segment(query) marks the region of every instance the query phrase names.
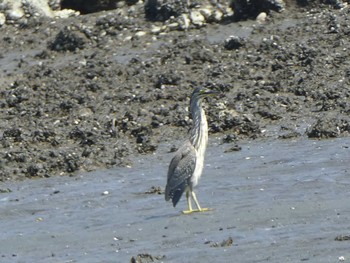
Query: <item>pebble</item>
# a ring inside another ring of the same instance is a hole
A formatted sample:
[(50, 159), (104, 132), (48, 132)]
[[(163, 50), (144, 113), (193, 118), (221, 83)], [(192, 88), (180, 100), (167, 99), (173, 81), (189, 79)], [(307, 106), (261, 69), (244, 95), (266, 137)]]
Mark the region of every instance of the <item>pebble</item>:
[(63, 19), (74, 16), (79, 16), (80, 14), (80, 12), (78, 11), (67, 9), (62, 9), (64, 10), (59, 10), (54, 12), (54, 17), (62, 18)]
[(212, 13), (208, 8), (203, 8), (199, 10), (200, 12), (206, 20), (208, 20)]
[(132, 36), (128, 36), (124, 38), (124, 41), (130, 41), (132, 38)]
[(8, 12), (8, 18), (11, 20), (17, 20), (23, 17), (24, 15), (24, 14), (23, 10), (19, 9), (14, 9)]
[(228, 6), (226, 7), (225, 7), (223, 11), (225, 14), (225, 16), (233, 16), (234, 14), (234, 12), (232, 8)]
[(171, 23), (167, 25), (169, 29), (175, 29), (179, 28), (179, 23), (175, 22), (173, 23)]
[(238, 49), (243, 46), (245, 42), (244, 39), (236, 36), (231, 36), (225, 40), (224, 47), (228, 50), (233, 50)]
[(180, 27), (183, 30), (187, 30), (189, 27), (191, 22), (189, 18), (188, 14), (182, 14), (179, 19)]
[(266, 23), (267, 14), (265, 12), (261, 12), (256, 18), (256, 21), (260, 24), (264, 23), (265, 21)]
[(205, 23), (205, 19), (204, 17), (199, 10), (195, 10), (190, 13), (190, 18), (192, 22), (193, 25), (199, 26), (203, 26)]
[(141, 37), (147, 34), (145, 31), (140, 31), (135, 33), (135, 37)]
[(223, 13), (221, 11), (217, 10), (216, 9), (213, 13), (213, 17), (216, 22), (217, 22), (221, 21), (223, 17)]
[(151, 33), (156, 34), (158, 34), (162, 31), (162, 27), (158, 26), (152, 26), (151, 29)]
[(0, 13), (0, 26), (4, 25), (6, 21), (6, 16), (2, 13)]
[(78, 113), (80, 117), (88, 117), (92, 115), (93, 115), (93, 111), (89, 108), (83, 108), (79, 110)]

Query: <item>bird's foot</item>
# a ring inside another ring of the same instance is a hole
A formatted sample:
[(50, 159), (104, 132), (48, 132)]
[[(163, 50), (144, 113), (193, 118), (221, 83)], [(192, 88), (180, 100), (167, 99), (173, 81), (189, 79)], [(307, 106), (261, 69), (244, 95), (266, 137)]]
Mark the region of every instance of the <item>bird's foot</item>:
[(208, 208), (200, 208), (202, 209), (197, 209), (185, 210), (181, 212), (184, 214), (190, 214), (196, 212), (202, 212), (211, 211), (214, 209)]

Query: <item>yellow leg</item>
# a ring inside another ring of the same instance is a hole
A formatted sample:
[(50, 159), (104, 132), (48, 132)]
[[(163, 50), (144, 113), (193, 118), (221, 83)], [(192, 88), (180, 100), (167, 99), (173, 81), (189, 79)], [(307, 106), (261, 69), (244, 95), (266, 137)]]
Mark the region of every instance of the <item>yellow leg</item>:
[[(195, 212), (201, 212), (210, 211), (213, 209), (207, 208), (201, 208), (198, 201), (195, 193), (193, 192), (195, 191), (191, 191), (191, 195), (190, 197), (189, 192), (190, 191), (186, 192), (186, 196), (188, 204), (188, 210), (183, 211), (184, 214), (189, 214)], [(192, 209), (191, 201), (191, 197), (192, 197), (197, 207), (197, 209)]]
[(188, 214), (193, 212), (191, 201), (191, 198), (189, 194), (191, 192), (187, 191), (186, 192), (186, 197), (188, 206), (188, 210), (184, 210), (183, 212), (184, 214)]

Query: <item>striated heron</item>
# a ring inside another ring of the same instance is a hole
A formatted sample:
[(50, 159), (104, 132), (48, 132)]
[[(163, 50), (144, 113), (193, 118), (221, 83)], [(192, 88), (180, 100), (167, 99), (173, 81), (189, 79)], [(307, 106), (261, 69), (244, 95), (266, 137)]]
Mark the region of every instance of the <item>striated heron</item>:
[[(193, 188), (197, 185), (202, 173), (204, 162), (204, 157), (208, 140), (208, 126), (206, 116), (202, 106), (202, 99), (210, 95), (217, 94), (217, 92), (202, 87), (198, 87), (192, 93), (190, 101), (190, 111), (193, 121), (193, 126), (190, 132), (190, 138), (175, 154), (169, 166), (167, 177), (167, 183), (165, 193), (165, 200), (169, 201), (171, 198), (174, 208), (185, 191), (188, 205), (188, 210), (183, 211), (183, 213), (188, 214), (194, 212), (201, 212), (210, 210), (211, 209), (201, 207), (194, 192)], [(192, 209), (191, 198), (195, 202), (197, 209)]]

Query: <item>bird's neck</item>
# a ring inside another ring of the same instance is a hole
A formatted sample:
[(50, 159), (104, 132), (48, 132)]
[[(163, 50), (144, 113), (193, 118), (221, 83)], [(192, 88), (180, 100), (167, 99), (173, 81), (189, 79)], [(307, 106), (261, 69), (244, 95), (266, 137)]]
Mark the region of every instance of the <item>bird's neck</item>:
[(200, 99), (194, 101), (192, 101), (190, 107), (190, 111), (192, 116), (193, 122), (193, 126), (190, 133), (190, 139), (191, 143), (198, 152), (201, 148), (204, 148), (200, 150), (205, 150), (207, 142), (208, 135), (208, 131), (207, 120), (205, 114), (205, 113), (202, 107), (202, 103)]

